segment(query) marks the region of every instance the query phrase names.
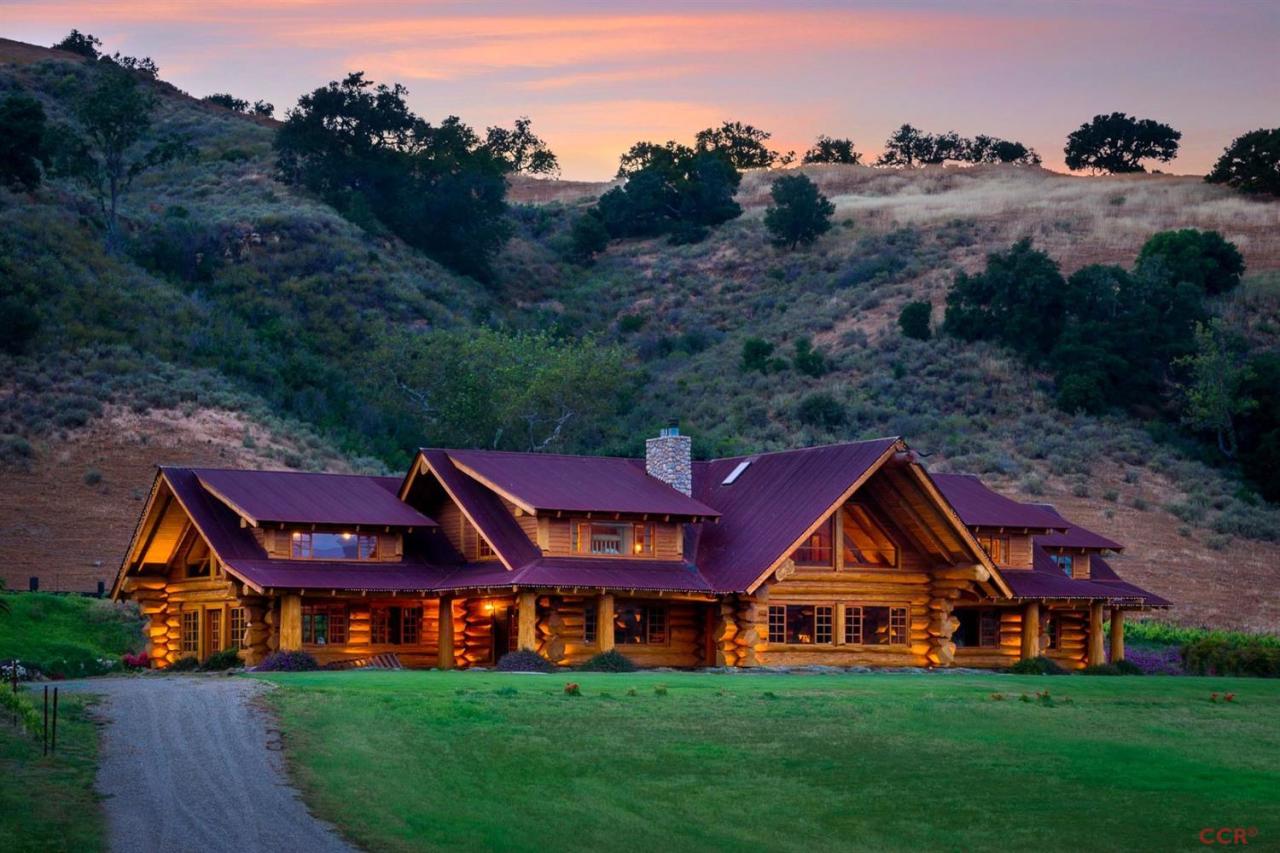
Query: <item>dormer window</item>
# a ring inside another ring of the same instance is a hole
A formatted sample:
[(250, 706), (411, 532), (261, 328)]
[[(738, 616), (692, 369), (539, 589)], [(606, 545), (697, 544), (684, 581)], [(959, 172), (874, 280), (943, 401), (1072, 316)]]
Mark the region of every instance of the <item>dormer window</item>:
[(295, 559), (339, 560), (363, 561), (377, 559), (378, 537), (372, 534), (343, 532), (295, 531), (291, 538), (291, 557)]
[(1072, 577), (1074, 573), (1074, 560), (1073, 555), (1067, 554), (1055, 554), (1050, 556), (1051, 559), (1066, 576)]
[(986, 551), (994, 564), (998, 566), (1009, 565), (1010, 543), (1010, 537), (1006, 535), (978, 535), (978, 542)]
[(619, 556), (653, 556), (655, 541), (653, 523), (633, 523), (582, 521), (574, 525), (574, 535), (573, 552), (582, 555)]

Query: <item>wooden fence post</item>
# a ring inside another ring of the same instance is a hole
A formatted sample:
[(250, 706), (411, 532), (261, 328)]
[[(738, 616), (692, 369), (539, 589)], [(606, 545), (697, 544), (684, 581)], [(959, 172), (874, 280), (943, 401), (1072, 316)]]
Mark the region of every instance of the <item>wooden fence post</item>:
[(54, 690), (53, 705), (53, 715), (51, 737), (51, 753), (56, 754), (57, 721), (58, 715), (58, 708), (59, 688), (55, 686)]
[(49, 705), (48, 686), (45, 685), (43, 691), (44, 698), (43, 717), (42, 755), (48, 756), (49, 715)]

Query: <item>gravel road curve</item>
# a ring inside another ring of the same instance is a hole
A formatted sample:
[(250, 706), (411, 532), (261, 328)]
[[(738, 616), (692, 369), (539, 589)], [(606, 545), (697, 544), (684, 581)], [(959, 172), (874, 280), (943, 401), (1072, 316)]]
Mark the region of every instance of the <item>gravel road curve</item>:
[(177, 851), (304, 851), (312, 853), (353, 850), (328, 825), (311, 816), (285, 777), (280, 735), (266, 713), (254, 706), (253, 699), (271, 687), (250, 679), (230, 677), (106, 678), (64, 684), (63, 688), (102, 695), (98, 713), (106, 722), (96, 786), (105, 799), (109, 849), (119, 852), (170, 853)]

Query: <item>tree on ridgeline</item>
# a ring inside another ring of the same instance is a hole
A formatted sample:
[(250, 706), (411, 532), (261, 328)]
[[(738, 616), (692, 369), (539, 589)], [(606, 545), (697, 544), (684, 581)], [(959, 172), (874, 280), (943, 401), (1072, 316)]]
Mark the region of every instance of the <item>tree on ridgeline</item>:
[(53, 49), (71, 52), (92, 60), (96, 60), (100, 57), (101, 40), (90, 34), (82, 34), (76, 29), (72, 29), (70, 33), (60, 41), (52, 45)]
[(14, 190), (31, 191), (38, 187), (42, 179), (42, 168), (49, 167), (49, 156), (46, 144), (46, 117), (41, 103), (31, 96), (21, 93), (12, 93), (0, 101), (0, 185)]
[(505, 197), (507, 164), (485, 148), (474, 131), (454, 115), (434, 126), (415, 115), (406, 104), (407, 89), (400, 85), (389, 86), (368, 81), (360, 71), (302, 96), (277, 133), (274, 145), (282, 180), (313, 192), (366, 230), (388, 229), (409, 244), (453, 269), (487, 279), (491, 262), (510, 234)]
[(966, 141), (953, 131), (940, 134), (927, 133), (905, 123), (886, 140), (883, 153), (875, 164), (879, 166), (902, 167), (910, 168), (919, 165), (939, 165), (949, 160), (958, 161), (964, 159)]
[(260, 99), (253, 102), (250, 110), (251, 114), (259, 117), (270, 118), (274, 117), (275, 108), (273, 104)]
[(57, 172), (80, 179), (95, 195), (106, 221), (108, 251), (115, 251), (120, 245), (119, 209), (138, 175), (194, 155), (194, 149), (178, 136), (154, 134), (153, 115), (157, 105), (156, 97), (147, 84), (139, 84), (139, 74), (110, 60), (99, 61), (90, 85), (74, 106), (79, 128), (63, 126), (54, 131), (54, 158)]
[(495, 157), (505, 163), (510, 172), (518, 174), (525, 173), (530, 174), (555, 175), (559, 173), (560, 167), (556, 156), (542, 139), (531, 130), (531, 120), (527, 117), (520, 117), (515, 122), (513, 128), (491, 127), (487, 129), (484, 147)]
[(661, 145), (648, 142), (635, 143), (620, 159), (619, 176), (626, 179), (625, 184), (609, 191), (600, 198), (595, 209), (611, 237), (648, 237), (667, 234), (673, 243), (695, 242), (706, 236), (709, 228), (739, 216), (742, 208), (734, 200), (742, 175), (720, 151), (698, 151), (673, 141)]
[(775, 247), (794, 250), (801, 244), (810, 245), (831, 228), (830, 220), (836, 208), (809, 178), (802, 174), (781, 176), (773, 182), (770, 191), (773, 204), (765, 210), (764, 221)]
[(962, 160), (975, 164), (996, 163), (1027, 165), (1040, 165), (1041, 161), (1040, 155), (1034, 150), (1019, 142), (996, 138), (981, 134), (965, 141)]
[(1069, 135), (1064, 149), (1066, 166), (1073, 171), (1088, 170), (1094, 173), (1118, 174), (1144, 172), (1143, 160), (1153, 160), (1166, 163), (1177, 157), (1181, 133), (1170, 126), (1150, 119), (1138, 119), (1121, 112), (1115, 112), (1109, 115), (1097, 115)]
[(237, 97), (229, 93), (215, 93), (203, 97), (201, 101), (225, 108), (234, 112), (248, 112), (250, 105), (248, 101)]
[(776, 164), (787, 165), (794, 160), (794, 152), (782, 154), (769, 148), (766, 143), (771, 137), (770, 133), (748, 124), (725, 121), (718, 127), (705, 129), (696, 133), (695, 148), (697, 152), (717, 152), (724, 156), (735, 169), (768, 168)]
[(801, 161), (805, 164), (861, 164), (862, 154), (854, 150), (854, 144), (852, 140), (845, 138), (832, 138), (821, 134), (810, 149), (804, 155)]
[(1205, 179), (1212, 183), (1222, 183), (1249, 194), (1267, 194), (1280, 196), (1280, 128), (1254, 130), (1235, 139), (1225, 150)]

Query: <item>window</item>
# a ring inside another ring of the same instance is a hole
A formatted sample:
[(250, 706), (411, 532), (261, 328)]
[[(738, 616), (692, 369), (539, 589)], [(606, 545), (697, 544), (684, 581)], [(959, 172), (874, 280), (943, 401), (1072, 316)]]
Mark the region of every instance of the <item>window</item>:
[(222, 650), (222, 610), (207, 610), (206, 615), (206, 624), (207, 638), (206, 653), (211, 654)]
[(771, 605), (769, 609), (769, 641), (795, 645), (831, 644), (833, 640), (833, 608), (829, 605)]
[(1069, 577), (1073, 576), (1074, 559), (1072, 555), (1066, 554), (1049, 555), (1052, 561)]
[(588, 601), (584, 609), (583, 632), (583, 639), (584, 643), (595, 643), (597, 640), (597, 620), (598, 612), (594, 601)]
[(1010, 538), (1006, 536), (995, 536), (979, 535), (978, 541), (996, 565), (1008, 565), (1010, 548)]
[(1045, 620), (1045, 632), (1047, 636), (1047, 649), (1052, 650), (1056, 650), (1060, 648), (1060, 623), (1059, 618), (1052, 615), (1048, 615)]
[(377, 558), (378, 537), (372, 534), (337, 533), (329, 532), (306, 532), (296, 531), (292, 534), (291, 545), (291, 557), (298, 559), (350, 560), (373, 560)]
[(959, 622), (959, 626), (953, 634), (953, 639), (958, 647), (995, 647), (999, 645), (1000, 612), (994, 608), (959, 608), (954, 613)]
[(794, 551), (792, 559), (798, 564), (821, 566), (833, 566), (832, 523), (828, 519)]
[(479, 559), (490, 559), (497, 556), (488, 541), (477, 533), (477, 554)]
[(506, 630), (507, 634), (506, 651), (510, 652), (518, 650), (519, 636), (519, 612), (518, 607), (513, 606), (506, 609)]
[(906, 645), (908, 638), (908, 609), (904, 607), (850, 605), (845, 607), (845, 643), (859, 645)]
[(663, 644), (667, 643), (666, 616), (666, 608), (659, 606), (631, 605), (618, 608), (615, 613), (614, 624), (615, 645), (631, 644)]
[(186, 611), (181, 614), (181, 652), (185, 655), (199, 655), (199, 640), (200, 618), (199, 611)]
[(848, 504), (841, 514), (841, 524), (843, 559), (846, 566), (881, 568), (890, 568), (898, 565), (898, 548), (884, 528), (872, 515), (867, 507), (857, 504)]
[(655, 525), (651, 523), (576, 522), (573, 527), (574, 537), (573, 549), (575, 553), (611, 556), (652, 556), (654, 552), (654, 535)]
[(315, 645), (344, 644), (347, 640), (347, 611), (345, 605), (305, 605), (302, 610), (302, 643)]
[(422, 607), (376, 606), (371, 609), (371, 640), (372, 644), (413, 645), (421, 642)]
[(229, 620), (228, 647), (241, 648), (244, 643), (244, 634), (246, 629), (245, 612), (244, 608), (237, 607), (229, 609)]

